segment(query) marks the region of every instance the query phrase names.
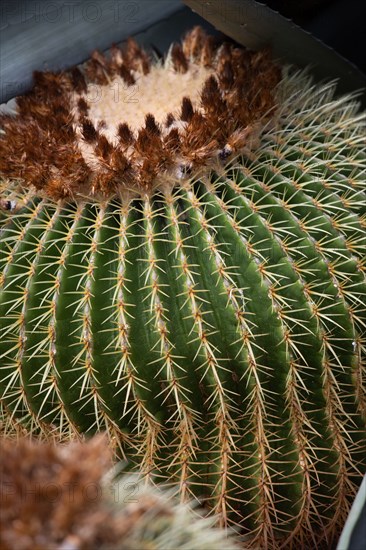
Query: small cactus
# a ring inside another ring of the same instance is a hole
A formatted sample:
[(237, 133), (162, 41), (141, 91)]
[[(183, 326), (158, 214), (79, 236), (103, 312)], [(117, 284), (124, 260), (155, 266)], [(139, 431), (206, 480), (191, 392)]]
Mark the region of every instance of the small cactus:
[(2, 511), (0, 518), (0, 545), (2, 550), (34, 550), (56, 550), (166, 550), (171, 548), (175, 550), (220, 550), (225, 547), (229, 550), (239, 549), (232, 539), (225, 537), (223, 531), (213, 528), (212, 521), (196, 518), (189, 506), (177, 504), (172, 498), (150, 486), (146, 486), (136, 477), (123, 476), (117, 481), (110, 481), (111, 454), (103, 437), (96, 436), (89, 441), (60, 445), (30, 441), (24, 438), (16, 442), (7, 439), (1, 443), (0, 468)]
[(198, 498), (221, 518), (221, 524), (238, 524), (243, 530), (248, 546), (266, 548), (330, 545), (342, 527), (362, 474), (366, 401), (364, 388), (365, 266), (365, 166), (364, 115), (359, 113), (355, 96), (335, 97), (336, 83), (313, 84), (308, 74), (274, 64), (266, 51), (254, 53), (226, 43), (219, 44), (196, 28), (160, 62), (152, 62), (132, 39), (122, 51), (114, 46), (107, 58), (96, 51), (84, 66), (62, 74), (35, 74), (35, 91), (17, 100), (17, 113), (2, 116), (1, 154), (2, 190), (0, 281), (1, 356), (0, 387), (5, 434), (24, 429), (42, 435), (68, 436), (106, 430), (122, 456), (145, 475), (179, 485), (182, 501)]

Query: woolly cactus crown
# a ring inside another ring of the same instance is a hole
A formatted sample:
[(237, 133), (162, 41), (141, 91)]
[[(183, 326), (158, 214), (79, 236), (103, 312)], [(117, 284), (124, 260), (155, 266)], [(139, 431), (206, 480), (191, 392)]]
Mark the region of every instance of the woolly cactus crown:
[[(328, 545), (341, 528), (361, 475), (364, 452), (363, 430), (365, 415), (364, 366), (365, 289), (364, 266), (365, 235), (364, 120), (353, 97), (335, 98), (335, 84), (313, 85), (309, 77), (290, 68), (277, 68), (266, 52), (252, 53), (230, 44), (218, 44), (195, 28), (180, 45), (173, 46), (165, 62), (154, 62), (131, 40), (123, 51), (113, 47), (109, 58), (96, 52), (83, 68), (60, 74), (38, 74), (33, 92), (17, 100), (17, 114), (2, 116), (1, 157), (2, 187), (0, 316), (1, 398), (7, 432), (23, 426), (32, 432), (68, 434), (106, 430), (123, 455), (145, 473), (179, 484), (182, 500), (196, 496), (218, 513), (223, 524), (234, 522), (243, 527), (250, 545), (271, 548), (293, 544)], [(158, 108), (152, 110), (148, 95), (159, 96)], [(137, 95), (138, 103), (127, 103)]]
[[(20, 178), (51, 199), (83, 197), (99, 199), (128, 191), (139, 194), (167, 186), (174, 187), (179, 179), (219, 159), (223, 160), (250, 144), (258, 133), (260, 120), (269, 116), (274, 104), (273, 90), (280, 78), (280, 69), (271, 62), (267, 52), (252, 53), (224, 44), (220, 47), (198, 27), (185, 37), (182, 46), (174, 43), (165, 62), (152, 64), (146, 53), (130, 38), (124, 51), (113, 46), (109, 59), (95, 51), (82, 70), (75, 68), (67, 74), (36, 73), (34, 92), (17, 100), (18, 117), (3, 117), (2, 124), (7, 136), (2, 142), (3, 156), (1, 168), (4, 175)], [(24, 143), (25, 132), (30, 138)]]

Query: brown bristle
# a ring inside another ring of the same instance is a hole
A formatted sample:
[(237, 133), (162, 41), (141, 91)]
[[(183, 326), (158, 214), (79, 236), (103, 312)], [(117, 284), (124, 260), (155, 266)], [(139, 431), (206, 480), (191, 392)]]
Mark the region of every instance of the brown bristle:
[(182, 48), (179, 44), (174, 44), (171, 51), (171, 55), (173, 66), (175, 71), (179, 73), (186, 73), (188, 69), (188, 62)]
[(53, 128), (57, 129), (58, 125), (62, 127), (70, 122), (72, 117), (70, 111), (69, 99), (65, 89), (62, 94), (53, 95), (51, 91), (49, 93), (46, 97), (34, 90), (33, 91), (23, 96), (17, 97), (17, 113), (23, 118), (31, 118), (38, 121), (44, 127)]
[(127, 123), (120, 123), (118, 127), (118, 136), (120, 141), (122, 145), (127, 146), (133, 145), (134, 139), (133, 133)]
[(175, 119), (174, 115), (170, 112), (167, 116), (166, 118), (165, 125), (167, 128), (171, 126), (174, 123)]
[(101, 85), (108, 85), (108, 79), (106, 75), (106, 72), (104, 68), (96, 59), (92, 58), (85, 65), (85, 73), (89, 81), (96, 84)]
[(110, 54), (109, 71), (111, 75), (118, 73), (119, 68), (122, 64), (122, 53), (119, 47), (115, 44), (113, 44), (110, 50)]
[(137, 183), (134, 171), (131, 162), (125, 157), (121, 151), (114, 149), (110, 157), (108, 165), (104, 164), (102, 170), (94, 173), (94, 177), (92, 183), (92, 187), (94, 194), (100, 194), (108, 197), (114, 194), (120, 187), (125, 188), (136, 187)]
[(268, 88), (272, 91), (277, 85), (281, 79), (282, 73), (281, 68), (278, 66), (273, 64), (273, 61), (268, 68), (266, 72), (266, 74), (265, 81)]
[(79, 98), (77, 105), (78, 111), (80, 116), (83, 117), (87, 116), (89, 108), (89, 107), (85, 99), (83, 98)]
[(143, 162), (140, 169), (139, 178), (139, 185), (143, 191), (148, 191), (152, 186), (154, 180), (158, 174), (158, 167), (156, 163), (146, 158)]
[(218, 67), (226, 62), (231, 60), (232, 59), (232, 55), (233, 47), (229, 44), (226, 42), (224, 42), (219, 49), (218, 54), (217, 61)]
[(213, 36), (208, 36), (210, 37), (207, 37), (203, 45), (200, 61), (203, 66), (206, 67), (211, 67), (215, 56), (215, 52), (216, 44), (215, 40)]
[(38, 120), (41, 118), (48, 117), (50, 112), (50, 107), (52, 106), (46, 104), (41, 101), (38, 101), (34, 94), (26, 94), (26, 95), (18, 97), (16, 101), (17, 105), (17, 110), (20, 115), (24, 117), (29, 116), (32, 112), (33, 118)]
[(34, 91), (38, 97), (47, 97), (51, 96), (56, 97), (64, 94), (69, 84), (68, 79), (63, 73), (54, 73), (48, 72), (34, 71), (33, 74), (34, 87)]
[(80, 152), (73, 143), (67, 147), (63, 147), (63, 151), (62, 158), (55, 160), (55, 164), (48, 169), (45, 174), (45, 178), (44, 189), (47, 195), (57, 200), (70, 198), (74, 198), (81, 188), (85, 186), (90, 176), (90, 169), (86, 164)]
[(118, 44), (113, 43), (110, 49), (110, 60), (119, 64), (123, 63), (122, 62), (122, 54), (121, 49), (116, 45)]
[(62, 200), (73, 196), (73, 189), (69, 182), (63, 177), (53, 177), (48, 179), (46, 184), (44, 188), (47, 195), (57, 200)]
[(146, 115), (145, 120), (145, 125), (146, 129), (150, 134), (157, 135), (159, 136), (161, 132), (158, 124), (157, 123), (153, 114), (150, 113)]
[(253, 133), (253, 129), (251, 126), (247, 126), (244, 130), (236, 131), (232, 132), (228, 139), (228, 141), (223, 150), (223, 153), (230, 154), (239, 150), (243, 148), (247, 143), (249, 139)]
[(147, 128), (143, 128), (139, 130), (137, 139), (135, 143), (135, 149), (138, 154), (144, 156), (148, 155), (151, 151), (152, 144), (154, 136), (149, 133), (146, 129)]
[(164, 141), (164, 143), (167, 149), (170, 151), (174, 152), (179, 150), (181, 142), (178, 129), (174, 128), (170, 130), (170, 132), (165, 136)]
[(187, 131), (182, 142), (181, 150), (185, 158), (195, 167), (203, 165), (209, 158), (213, 156), (218, 148), (218, 144), (216, 139), (213, 139), (204, 123), (197, 117), (197, 123), (188, 125)]
[(231, 60), (232, 64), (235, 74), (235, 81), (241, 80), (244, 82), (248, 83), (251, 70), (250, 67), (250, 60), (251, 52), (238, 48), (234, 48), (232, 51)]
[(23, 117), (29, 116), (30, 110), (30, 108), (33, 102), (33, 100), (29, 93), (25, 95), (19, 96), (16, 99), (17, 112)]
[(271, 65), (270, 56), (270, 52), (268, 48), (258, 51), (253, 53), (250, 60), (250, 64), (253, 70), (262, 70), (267, 68), (270, 63)]
[(132, 59), (140, 56), (141, 50), (140, 46), (138, 44), (134, 38), (130, 37), (127, 40), (126, 49), (125, 51), (128, 58)]
[(186, 35), (183, 41), (182, 47), (185, 55), (188, 59), (191, 57), (196, 58), (200, 57), (200, 55), (204, 46), (207, 36), (204, 30), (200, 27), (196, 26)]
[(146, 75), (149, 73), (151, 68), (150, 61), (149, 57), (145, 51), (141, 50), (141, 69), (143, 74)]
[(141, 128), (138, 133), (137, 138), (135, 144), (135, 150), (143, 154), (144, 153), (148, 150), (150, 143), (150, 135), (145, 128)]
[(222, 66), (220, 71), (219, 72), (219, 76), (221, 87), (225, 90), (229, 89), (234, 83), (234, 73), (232, 65), (230, 61), (225, 61)]
[(96, 141), (98, 137), (98, 133), (90, 119), (84, 119), (81, 124), (82, 130), (82, 135), (86, 142), (91, 143), (95, 142)]
[(122, 55), (124, 62), (129, 69), (136, 70), (143, 73), (145, 75), (149, 73), (150, 69), (150, 61), (149, 57), (145, 51), (141, 48), (133, 38), (128, 38), (127, 43)]
[(111, 167), (112, 167), (114, 171), (120, 175), (122, 175), (125, 171), (130, 169), (131, 167), (131, 163), (123, 153), (123, 152), (116, 148), (114, 148), (111, 155), (110, 160)]
[(205, 82), (201, 94), (201, 99), (202, 105), (207, 113), (212, 113), (217, 112), (218, 105), (222, 102), (221, 94), (218, 83), (215, 77), (212, 74)]
[(190, 121), (192, 117), (194, 112), (192, 102), (189, 97), (184, 97), (182, 101), (181, 114), (181, 119), (186, 122)]
[(105, 68), (106, 68), (107, 64), (107, 61), (105, 57), (102, 53), (97, 50), (94, 50), (91, 55), (91, 58), (97, 62), (100, 65)]
[(47, 183), (48, 179), (47, 169), (45, 169), (43, 163), (38, 163), (31, 160), (25, 167), (20, 169), (19, 173), (21, 178), (25, 180), (28, 185), (33, 185), (37, 189), (43, 189)]
[(109, 142), (106, 136), (102, 134), (98, 138), (97, 143), (94, 149), (96, 156), (101, 158), (106, 161), (108, 160), (112, 152), (113, 148), (112, 144)]
[[(146, 168), (149, 165), (150, 173), (149, 179), (154, 173), (153, 180), (156, 175), (172, 163), (172, 158), (171, 153), (168, 149), (164, 147), (164, 144), (160, 136), (151, 134), (144, 128), (139, 131), (138, 138), (136, 142), (133, 156), (139, 166), (139, 177), (143, 177), (145, 181), (147, 177)], [(140, 168), (144, 165), (144, 169)]]
[[(63, 126), (67, 125), (72, 121), (72, 116), (70, 110), (70, 106), (68, 102), (66, 97), (62, 98), (55, 99), (53, 106), (55, 107), (53, 111), (52, 106), (48, 106), (50, 116), (53, 115), (54, 119), (52, 123), (54, 127), (58, 125)], [(61, 132), (64, 128), (60, 128)]]
[(100, 171), (95, 174), (92, 183), (92, 190), (93, 194), (98, 195), (102, 195), (107, 196), (114, 193), (117, 187), (116, 183), (115, 176), (112, 171), (109, 170), (105, 171)]
[(193, 150), (200, 149), (205, 146), (212, 141), (214, 137), (214, 132), (210, 125), (210, 121), (201, 113), (196, 112), (192, 117), (187, 127), (185, 136), (183, 140), (184, 146)]
[(71, 70), (71, 77), (72, 85), (75, 91), (80, 94), (87, 91), (87, 87), (85, 79), (81, 71), (76, 67)]
[(122, 78), (126, 83), (129, 86), (133, 85), (136, 82), (134, 77), (129, 69), (124, 65), (122, 65), (119, 70), (119, 73)]

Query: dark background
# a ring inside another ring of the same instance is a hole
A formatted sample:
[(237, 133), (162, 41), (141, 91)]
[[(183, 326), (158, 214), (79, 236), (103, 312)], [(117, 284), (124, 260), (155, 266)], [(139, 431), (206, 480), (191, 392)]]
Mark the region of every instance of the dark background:
[(287, 17), (334, 49), (344, 57), (353, 63), (366, 74), (366, 0), (260, 0), (265, 4)]

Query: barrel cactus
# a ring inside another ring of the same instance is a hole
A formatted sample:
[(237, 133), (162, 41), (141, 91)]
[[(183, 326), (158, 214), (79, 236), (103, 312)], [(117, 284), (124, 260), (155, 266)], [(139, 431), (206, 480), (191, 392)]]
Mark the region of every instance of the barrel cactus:
[(364, 120), (355, 96), (336, 97), (336, 83), (314, 84), (309, 75), (292, 67), (278, 67), (266, 52), (249, 52), (230, 43), (219, 43), (196, 28), (179, 44), (173, 44), (165, 60), (153, 60), (131, 39), (122, 50), (114, 46), (107, 56), (96, 51), (85, 65), (67, 72), (36, 74), (34, 91), (17, 99), (16, 112), (1, 117), (1, 266), (0, 315), (1, 399), (5, 432), (26, 431), (45, 436), (57, 433), (63, 438), (106, 430), (122, 457), (148, 477), (178, 485), (182, 501), (196, 498), (220, 517), (221, 524), (239, 524), (248, 546), (266, 548), (330, 545), (341, 529), (362, 474), (365, 446), (363, 434), (365, 418), (364, 366), (365, 286), (363, 254), (365, 250)]

